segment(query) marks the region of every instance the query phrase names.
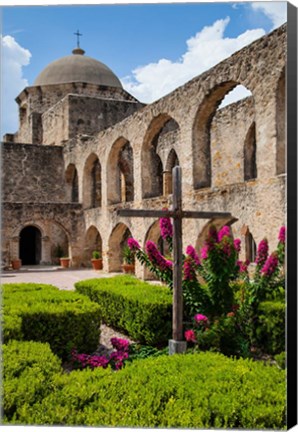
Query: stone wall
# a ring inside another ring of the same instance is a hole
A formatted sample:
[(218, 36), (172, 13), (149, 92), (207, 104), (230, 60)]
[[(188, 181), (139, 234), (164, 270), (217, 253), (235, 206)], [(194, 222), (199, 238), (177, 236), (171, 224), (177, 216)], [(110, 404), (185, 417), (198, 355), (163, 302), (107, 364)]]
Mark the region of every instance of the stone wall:
[[(31, 118), (33, 113), (43, 114), (44, 113), (52, 108), (68, 94), (72, 94), (88, 96), (94, 98), (113, 99), (119, 101), (127, 101), (132, 103), (136, 103), (140, 107), (138, 101), (132, 96), (122, 89), (86, 83), (68, 83), (68, 84), (37, 86), (28, 87), (22, 91), (16, 99), (19, 106), (19, 130), (15, 135), (14, 141), (22, 143), (32, 142), (32, 135), (34, 132), (32, 128), (32, 122)], [(47, 130), (43, 126), (44, 131)], [(41, 144), (41, 141), (37, 143)]]
[(65, 171), (63, 157), (63, 151), (61, 147), (42, 146), (29, 144), (6, 143), (2, 143), (2, 200), (10, 202), (59, 202), (61, 203), (66, 201), (65, 190)]
[[(84, 240), (82, 236), (85, 230), (82, 208), (81, 204), (41, 204), (32, 202), (24, 203), (11, 203), (5, 202), (2, 206), (2, 261), (9, 263), (11, 259), (19, 257), (19, 253), (20, 235), (23, 228), (29, 226), (33, 226), (40, 230), (42, 243), (41, 252), (41, 263), (46, 264), (55, 264), (57, 260), (54, 252), (57, 245), (59, 244), (64, 247), (64, 251), (71, 257), (73, 266), (77, 266), (81, 263), (82, 245)], [(68, 250), (65, 250), (67, 246)]]

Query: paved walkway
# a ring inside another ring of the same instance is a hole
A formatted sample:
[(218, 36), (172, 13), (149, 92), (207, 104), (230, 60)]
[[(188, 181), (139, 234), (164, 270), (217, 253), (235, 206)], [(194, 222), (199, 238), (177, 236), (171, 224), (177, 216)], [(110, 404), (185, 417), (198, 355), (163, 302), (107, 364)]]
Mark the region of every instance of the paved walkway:
[(19, 270), (9, 270), (1, 272), (1, 283), (15, 283), (26, 282), (51, 284), (61, 289), (69, 290), (73, 290), (76, 282), (87, 279), (96, 278), (112, 277), (120, 273), (107, 273), (102, 270), (98, 271), (90, 269), (65, 269), (55, 266), (43, 266), (38, 265), (34, 266), (24, 266)]

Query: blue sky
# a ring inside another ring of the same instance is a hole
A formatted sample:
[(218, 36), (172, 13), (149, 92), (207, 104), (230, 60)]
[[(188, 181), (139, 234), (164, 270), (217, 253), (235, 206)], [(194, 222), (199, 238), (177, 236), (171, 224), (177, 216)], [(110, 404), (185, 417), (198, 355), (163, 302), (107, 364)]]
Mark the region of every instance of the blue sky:
[(218, 3), (208, 2), (206, 3), (136, 4), (91, 5), (25, 6), (2, 7), (2, 112), (2, 133), (15, 132), (18, 126), (17, 115), (17, 106), (14, 99), (26, 85), (32, 85), (38, 73), (52, 61), (70, 54), (77, 42), (74, 33), (78, 28), (82, 34), (80, 44), (88, 56), (94, 57), (109, 66), (121, 80), (125, 88), (142, 102), (150, 102), (159, 98), (211, 67), (245, 45), (269, 32), (286, 21), (286, 2), (228, 2)]

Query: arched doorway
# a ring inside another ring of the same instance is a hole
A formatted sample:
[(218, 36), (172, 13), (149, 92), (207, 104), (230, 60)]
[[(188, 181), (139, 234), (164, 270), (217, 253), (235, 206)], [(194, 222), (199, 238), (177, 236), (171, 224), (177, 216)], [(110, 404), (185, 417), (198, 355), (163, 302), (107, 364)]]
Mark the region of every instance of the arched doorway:
[(101, 257), (102, 255), (102, 239), (100, 234), (96, 227), (92, 225), (88, 229), (85, 236), (84, 258), (86, 266), (91, 267), (91, 263), (92, 255), (93, 251), (98, 251)]
[(123, 249), (127, 242), (128, 238), (132, 237), (130, 229), (123, 223), (118, 223), (114, 228), (110, 236), (109, 241), (109, 259), (108, 263), (109, 267), (109, 272), (122, 272), (123, 254)]
[(41, 232), (37, 227), (33, 226), (28, 226), (23, 228), (20, 234), (20, 253), (19, 255), (23, 265), (35, 265), (40, 264), (41, 258)]

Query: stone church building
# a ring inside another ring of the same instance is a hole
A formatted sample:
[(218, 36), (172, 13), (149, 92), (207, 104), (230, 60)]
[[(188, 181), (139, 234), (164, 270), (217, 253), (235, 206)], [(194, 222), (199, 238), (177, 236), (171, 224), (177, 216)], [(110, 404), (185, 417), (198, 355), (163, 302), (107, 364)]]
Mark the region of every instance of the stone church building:
[[(133, 236), (142, 246), (150, 239), (162, 245), (159, 235), (158, 219), (119, 217), (115, 211), (120, 208), (143, 209), (160, 209), (171, 206), (172, 196), (171, 170), (176, 165), (182, 166), (182, 192), (184, 209), (192, 210), (230, 212), (233, 217), (215, 221), (217, 228), (229, 223), (235, 236), (242, 239), (242, 258), (254, 259), (256, 244), (266, 235), (271, 250), (276, 247), (279, 227), (285, 223), (286, 202), (285, 131), (286, 121), (285, 106), (286, 24), (249, 45), (154, 103), (145, 106), (124, 90), (117, 76), (104, 64), (87, 56), (81, 48), (74, 49), (72, 53), (49, 64), (37, 77), (33, 85), (24, 89), (16, 99), (19, 109), (19, 130), (14, 134), (6, 134), (2, 141), (2, 264), (9, 265), (11, 259), (21, 257), (23, 265), (56, 264), (61, 251), (70, 257), (72, 267), (90, 266), (92, 251), (99, 250), (102, 254), (104, 271), (121, 272), (122, 248), (128, 237)], [(183, 222), (183, 247), (192, 244), (200, 249), (212, 220), (188, 219)], [(251, 92), (251, 96), (222, 108), (220, 104), (227, 93), (240, 84)], [(136, 273), (139, 277), (150, 278), (150, 274), (137, 264)]]

